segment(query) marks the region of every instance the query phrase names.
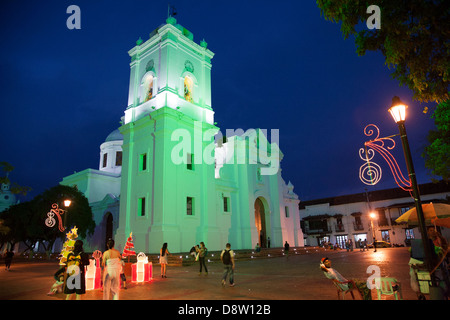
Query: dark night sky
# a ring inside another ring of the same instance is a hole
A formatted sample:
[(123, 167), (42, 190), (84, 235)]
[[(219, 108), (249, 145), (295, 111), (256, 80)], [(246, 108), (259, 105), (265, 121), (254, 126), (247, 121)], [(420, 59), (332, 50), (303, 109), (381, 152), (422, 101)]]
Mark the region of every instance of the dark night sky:
[[(427, 144), (426, 135), (434, 126), (429, 114), (421, 113), (425, 105), (412, 100), (412, 92), (392, 79), (381, 53), (373, 52), (361, 57), (357, 56), (353, 37), (343, 40), (339, 25), (324, 20), (314, 1), (223, 1), (192, 0), (171, 2), (177, 9), (177, 22), (194, 34), (194, 41), (198, 43), (204, 38), (215, 55), (212, 61), (212, 103), (217, 124), (224, 133), (226, 129), (280, 129), (280, 148), (285, 155), (281, 165), (283, 178), (293, 183), (300, 200), (308, 200), (395, 187), (394, 179), (380, 156), (373, 160), (383, 167), (383, 178), (376, 186), (367, 186), (359, 180), (358, 171), (363, 162), (357, 152), (369, 138), (363, 135), (363, 128), (370, 123), (379, 125), (382, 137), (398, 133), (398, 128), (387, 111), (393, 96), (397, 95), (409, 105), (406, 127), (419, 184), (430, 181), (420, 155)], [(164, 1), (8, 1), (1, 2), (0, 21), (2, 48), (0, 53), (1, 91), (0, 161), (7, 161), (15, 167), (9, 178), (13, 181), (34, 188), (24, 201), (59, 183), (63, 177), (88, 168), (98, 169), (100, 145), (111, 131), (116, 129), (127, 105), (130, 58), (127, 53), (141, 36), (145, 42), (151, 32), (166, 20), (168, 3)], [(68, 30), (66, 8), (73, 3), (81, 8), (81, 30)], [(406, 172), (401, 143), (397, 138), (396, 156), (402, 169)]]

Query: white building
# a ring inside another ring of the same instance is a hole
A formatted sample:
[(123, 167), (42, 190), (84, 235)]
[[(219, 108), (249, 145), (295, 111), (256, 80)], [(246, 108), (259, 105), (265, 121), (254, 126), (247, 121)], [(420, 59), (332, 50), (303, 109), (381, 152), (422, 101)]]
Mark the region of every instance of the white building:
[(286, 240), (293, 246), (303, 246), (303, 236), (300, 226), (298, 207), (299, 201), (291, 183), (286, 184), (281, 175), (280, 165), (283, 155), (274, 141), (278, 134), (271, 131), (272, 143), (268, 141), (264, 130), (226, 130), (226, 140), (215, 121), (211, 95), (211, 60), (214, 55), (203, 40), (198, 44), (193, 41), (193, 34), (169, 16), (165, 24), (154, 30), (146, 41), (138, 40), (137, 45), (128, 52), (131, 58), (128, 100), (120, 128), (109, 135), (100, 148), (99, 170), (87, 169), (64, 178), (61, 184), (75, 186), (86, 195), (92, 207), (97, 228), (94, 235), (86, 241), (85, 250), (104, 249), (105, 239), (114, 237), (118, 249), (122, 249), (131, 231), (136, 250), (151, 253), (158, 252), (165, 241), (172, 252), (185, 252), (202, 240), (210, 250), (220, 250), (229, 241), (234, 249), (252, 248), (258, 243), (264, 245), (268, 236), (273, 247), (281, 247)]
[[(324, 242), (330, 242), (345, 248), (345, 242), (351, 239), (356, 247), (359, 240), (367, 239), (367, 243), (372, 243), (373, 237), (377, 240), (383, 240), (395, 244), (405, 244), (405, 239), (420, 239), (421, 235), (417, 226), (410, 226), (404, 223), (398, 224), (394, 221), (402, 214), (415, 206), (414, 200), (408, 193), (399, 188), (390, 189), (309, 201), (301, 202), (299, 206), (299, 211), (305, 238), (305, 245), (315, 246), (320, 245)], [(422, 204), (433, 202), (448, 202), (450, 198), (450, 185), (441, 182), (437, 184), (432, 183), (419, 185)], [(450, 240), (450, 230), (442, 228), (442, 234)], [(377, 213), (377, 218), (372, 221), (369, 215), (370, 211)]]

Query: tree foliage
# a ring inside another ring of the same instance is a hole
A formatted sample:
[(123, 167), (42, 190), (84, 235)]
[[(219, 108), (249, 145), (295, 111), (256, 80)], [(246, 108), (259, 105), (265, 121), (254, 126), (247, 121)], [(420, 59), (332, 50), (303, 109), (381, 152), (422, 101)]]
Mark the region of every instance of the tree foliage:
[[(350, 35), (355, 35), (356, 53), (361, 56), (368, 51), (380, 51), (385, 58), (385, 63), (389, 68), (393, 68), (392, 77), (413, 91), (413, 99), (423, 102), (439, 102), (432, 115), (435, 120), (437, 130), (429, 132), (428, 139), (430, 144), (422, 155), (426, 160), (426, 167), (431, 170), (432, 175), (441, 176), (444, 180), (449, 181), (449, 162), (450, 146), (448, 125), (450, 116), (449, 104), (450, 64), (450, 1), (446, 0), (372, 0), (368, 1), (350, 0), (317, 0), (317, 4), (326, 20), (341, 24), (341, 32), (346, 40)], [(380, 9), (381, 29), (368, 30), (366, 22), (372, 13), (367, 13), (367, 8), (371, 5), (377, 5)]]
[[(317, 0), (317, 4), (326, 19), (341, 24), (341, 31), (344, 37), (355, 36), (356, 51), (359, 56), (364, 55), (368, 51), (379, 51), (384, 55), (386, 65), (390, 68), (394, 68), (392, 77), (412, 90), (414, 94), (413, 98), (422, 102), (434, 101), (439, 103), (449, 99), (450, 67), (450, 0), (372, 0), (368, 1), (350, 0)], [(369, 5), (377, 5), (381, 12), (381, 29), (369, 30), (366, 26), (366, 22), (370, 15), (366, 12)]]
[(450, 99), (439, 104), (432, 116), (435, 120), (437, 130), (429, 132), (428, 139), (430, 145), (426, 147), (423, 155), (425, 159), (425, 166), (429, 169), (433, 175), (442, 177), (446, 182), (450, 181), (450, 107)]
[[(0, 213), (0, 219), (3, 232), (2, 231), (1, 238), (2, 242), (9, 241), (12, 245), (18, 242), (23, 242), (29, 250), (33, 249), (38, 242), (45, 246), (45, 250), (49, 252), (53, 246), (54, 242), (59, 238), (63, 240), (66, 234), (72, 227), (76, 225), (78, 229), (78, 234), (85, 238), (89, 234), (93, 234), (95, 227), (92, 212), (87, 199), (80, 191), (73, 187), (58, 185), (45, 191), (30, 201), (14, 205)], [(45, 225), (45, 221), (53, 203), (57, 203), (63, 209), (62, 201), (69, 197), (72, 201), (71, 205), (61, 217), (66, 223), (66, 230), (62, 233), (58, 228), (57, 223), (55, 227), (50, 228)]]
[[(75, 187), (60, 185), (54, 187), (45, 191), (41, 194), (35, 197), (33, 201), (37, 201), (38, 215), (42, 220), (42, 225), (47, 217), (47, 213), (54, 202), (59, 203), (60, 207), (64, 208), (61, 202), (67, 198), (71, 199), (71, 204), (69, 208), (65, 209), (67, 217), (62, 217), (66, 222), (67, 229), (71, 229), (73, 226), (77, 226), (78, 230), (78, 235), (85, 238), (87, 234), (93, 234), (95, 227), (95, 223), (93, 219), (92, 211), (87, 198)], [(59, 232), (61, 239), (65, 239), (65, 232), (63, 235)]]

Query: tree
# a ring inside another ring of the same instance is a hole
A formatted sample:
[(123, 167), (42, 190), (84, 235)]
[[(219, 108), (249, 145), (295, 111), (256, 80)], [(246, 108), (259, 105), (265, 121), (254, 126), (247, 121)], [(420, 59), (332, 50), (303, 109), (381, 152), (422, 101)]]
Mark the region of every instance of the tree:
[[(5, 231), (2, 235), (2, 241), (7, 241), (13, 244), (18, 242), (22, 242), (27, 246), (27, 250), (32, 250), (38, 242), (44, 246), (44, 250), (49, 254), (55, 241), (59, 238), (63, 240), (71, 227), (76, 225), (78, 229), (78, 234), (85, 238), (87, 234), (93, 234), (95, 227), (95, 223), (93, 219), (92, 212), (87, 199), (80, 191), (73, 187), (58, 185), (36, 196), (33, 200), (15, 205), (0, 213), (0, 220)], [(67, 215), (67, 217), (62, 217), (66, 223), (66, 229), (63, 233), (56, 227), (49, 228), (44, 224), (47, 218), (47, 214), (52, 207), (52, 204), (61, 202), (68, 197), (72, 200), (71, 207), (62, 215)]]
[(39, 228), (36, 224), (36, 212), (35, 203), (32, 201), (17, 204), (12, 206), (0, 213), (0, 219), (2, 220), (3, 224), (7, 231), (4, 233), (2, 241), (9, 242), (12, 248), (17, 242), (22, 242), (26, 247), (25, 252), (34, 249), (36, 244), (41, 238), (39, 234), (42, 228)]
[(136, 253), (134, 249), (134, 245), (132, 236), (132, 232), (131, 232), (128, 238), (123, 251), (122, 256), (123, 258), (128, 257), (128, 263), (130, 259), (129, 257), (134, 255), (135, 257), (136, 255)]
[[(58, 185), (45, 191), (41, 194), (35, 197), (34, 201), (36, 201), (39, 209), (38, 215), (42, 221), (42, 226), (47, 216), (47, 214), (54, 203), (58, 203), (61, 208), (62, 206), (62, 202), (68, 198), (71, 200), (71, 204), (69, 208), (65, 209), (65, 212), (62, 217), (66, 225), (65, 226), (67, 230), (76, 225), (78, 229), (78, 235), (85, 239), (88, 234), (93, 234), (95, 227), (95, 223), (93, 219), (92, 210), (86, 197), (75, 187), (60, 185)], [(61, 232), (56, 228), (47, 228), (50, 230), (55, 230), (62, 240), (65, 236), (65, 232)]]
[[(413, 99), (423, 102), (434, 101), (438, 103), (449, 99), (450, 69), (450, 2), (446, 0), (378, 0), (363, 1), (355, 0), (317, 0), (317, 4), (326, 19), (341, 24), (341, 32), (346, 40), (350, 35), (355, 35), (356, 53), (361, 56), (368, 51), (379, 51), (385, 56), (385, 63), (389, 68), (394, 67), (392, 77), (410, 88), (414, 94)], [(381, 28), (370, 30), (366, 27), (366, 22), (370, 15), (366, 9), (371, 5), (377, 5), (380, 9)]]
[(439, 104), (432, 116), (435, 120), (437, 130), (429, 132), (428, 139), (430, 145), (426, 147), (423, 155), (425, 159), (425, 166), (429, 169), (433, 175), (442, 177), (446, 182), (450, 182), (450, 103), (450, 99)]
[(76, 240), (77, 236), (78, 238), (77, 228), (75, 227), (68, 232), (66, 234), (67, 237), (63, 245), (62, 252), (61, 250), (60, 257), (60, 265), (62, 265), (66, 264), (68, 254), (73, 250)]
[[(440, 176), (448, 182), (450, 174), (448, 153), (450, 149), (449, 132), (448, 127), (450, 112), (448, 106), (450, 102), (449, 88), (450, 76), (450, 1), (446, 0), (373, 0), (369, 1), (349, 0), (317, 0), (317, 4), (326, 19), (341, 24), (341, 32), (346, 40), (351, 34), (355, 36), (356, 51), (359, 56), (365, 55), (367, 51), (380, 51), (385, 58), (385, 63), (389, 68), (393, 67), (392, 77), (413, 91), (413, 99), (423, 102), (438, 102), (431, 117), (435, 119), (437, 130), (429, 132), (428, 139), (430, 144), (422, 155), (426, 160), (426, 167), (431, 170), (432, 175)], [(381, 29), (368, 30), (366, 22), (370, 15), (367, 10), (370, 5), (377, 5), (380, 9)]]

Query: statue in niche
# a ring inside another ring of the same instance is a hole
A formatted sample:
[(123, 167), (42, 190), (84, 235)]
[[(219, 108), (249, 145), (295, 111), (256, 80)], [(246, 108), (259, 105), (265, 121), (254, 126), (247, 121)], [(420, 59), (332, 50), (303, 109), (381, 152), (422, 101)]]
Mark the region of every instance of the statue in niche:
[(145, 101), (149, 101), (152, 98), (153, 94), (153, 78), (151, 75), (148, 80), (147, 89), (148, 87), (146, 96)]
[(187, 76), (186, 76), (184, 80), (184, 96), (185, 100), (189, 102), (193, 102), (192, 93), (193, 82), (191, 78)]

